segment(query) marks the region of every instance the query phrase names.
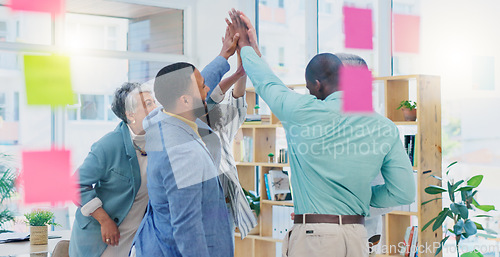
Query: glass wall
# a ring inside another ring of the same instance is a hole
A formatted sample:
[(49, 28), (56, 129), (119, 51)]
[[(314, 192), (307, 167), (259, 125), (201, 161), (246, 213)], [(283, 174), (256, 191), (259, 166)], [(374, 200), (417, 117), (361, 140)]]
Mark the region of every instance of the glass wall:
[[(68, 1), (64, 16), (53, 19), (49, 14), (29, 12), (12, 12), (8, 7), (0, 6), (0, 82), (0, 151), (12, 154), (18, 159), (22, 150), (49, 150), (52, 146), (63, 147), (71, 151), (71, 169), (75, 171), (87, 155), (92, 144), (105, 134), (113, 130), (120, 121), (110, 109), (114, 91), (126, 81), (143, 83), (151, 80), (159, 69), (175, 61), (192, 59), (185, 55), (185, 9), (177, 9), (116, 1)], [(71, 77), (75, 100), (75, 104), (58, 108), (47, 106), (27, 106), (24, 82), (23, 56), (26, 54), (61, 54), (70, 56)], [(64, 226), (57, 229), (68, 229), (72, 223), (75, 208), (72, 203), (56, 209), (57, 220)], [(41, 206), (19, 205), (20, 198), (15, 198), (12, 203), (17, 214), (21, 216), (26, 210)], [(9, 224), (17, 230), (25, 230), (24, 226)]]

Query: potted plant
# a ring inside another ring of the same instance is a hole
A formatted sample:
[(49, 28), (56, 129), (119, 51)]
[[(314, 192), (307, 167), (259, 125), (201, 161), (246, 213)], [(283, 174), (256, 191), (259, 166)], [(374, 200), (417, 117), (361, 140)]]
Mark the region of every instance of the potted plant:
[[(253, 211), (256, 217), (258, 217), (260, 213), (260, 196), (258, 197), (254, 194), (249, 192), (243, 188), (242, 188), (246, 198), (252, 211)], [(251, 235), (259, 234), (259, 225), (256, 226), (256, 227), (252, 229), (249, 233)]]
[(274, 155), (275, 157), (274, 153), (269, 153), (268, 156), (268, 163), (274, 163)]
[(33, 211), (24, 215), (27, 220), (27, 222), (30, 226), (30, 243), (33, 245), (43, 245), (48, 243), (48, 225), (60, 225), (53, 221), (54, 217), (54, 213), (50, 211), (44, 210), (33, 210)]
[[(436, 195), (444, 193), (448, 193), (451, 203), (448, 207), (443, 208), (441, 212), (422, 227), (422, 232), (432, 224), (433, 231), (439, 230), (446, 219), (451, 219), (454, 224), (453, 229), (448, 230), (451, 234), (447, 235), (440, 243), (440, 247), (436, 251), (435, 255), (440, 253), (445, 242), (453, 235), (455, 236), (455, 245), (457, 249), (457, 256), (460, 256), (459, 251), (459, 245), (460, 241), (474, 235), (490, 238), (496, 238), (491, 234), (496, 234), (495, 231), (485, 228), (479, 223), (472, 220), (472, 218), (487, 217), (492, 216), (482, 214), (471, 217), (469, 210), (480, 210), (486, 212), (495, 210), (494, 205), (480, 205), (474, 198), (478, 192), (476, 189), (483, 180), (483, 175), (476, 175), (466, 181), (464, 180), (455, 181), (452, 179), (443, 180), (443, 178), (432, 175), (431, 176), (444, 184), (446, 183), (447, 187), (443, 187), (438, 185), (431, 185), (424, 189), (427, 194)], [(462, 254), (462, 257), (482, 257), (483, 255), (476, 250)], [(446, 176), (448, 176), (451, 167), (457, 163), (456, 161), (447, 166)], [(441, 199), (441, 197), (437, 197), (421, 204), (424, 205), (436, 200)], [(478, 229), (488, 234), (477, 233)], [(460, 199), (455, 196), (460, 195)]]
[(403, 112), (404, 117), (405, 121), (415, 121), (416, 119), (416, 111), (417, 103), (413, 101), (409, 100), (403, 100), (400, 104), (397, 110), (401, 109)]
[(0, 152), (0, 233), (9, 232), (9, 231), (3, 229), (3, 225), (8, 222), (13, 220), (14, 216), (12, 212), (7, 208), (4, 202), (12, 196), (15, 191), (15, 181), (16, 177), (13, 169), (10, 164), (11, 159), (10, 155), (5, 154)]

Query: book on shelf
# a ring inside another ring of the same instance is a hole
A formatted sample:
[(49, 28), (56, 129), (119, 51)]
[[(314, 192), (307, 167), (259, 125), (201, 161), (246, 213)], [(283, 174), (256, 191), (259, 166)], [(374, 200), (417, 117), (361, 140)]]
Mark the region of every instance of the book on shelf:
[(410, 257), (416, 257), (418, 254), (417, 248), (418, 238), (418, 227), (416, 226), (410, 226), (408, 227), (407, 227), (402, 247), (400, 249), (400, 254), (401, 256)]
[(258, 114), (247, 114), (245, 118), (245, 122), (258, 121), (262, 121), (262, 116)]
[(268, 195), (269, 200), (276, 201), (292, 200), (291, 195), (289, 179), (287, 173), (281, 170), (270, 170), (268, 174), (265, 174), (265, 179), (266, 177), (268, 182), (266, 188)]
[(415, 135), (404, 135), (404, 146), (409, 158), (412, 165), (413, 166), (414, 166), (415, 148)]
[(241, 157), (240, 161), (243, 162), (252, 162), (253, 160), (252, 156), (254, 155), (252, 154), (253, 148), (253, 138), (248, 136), (244, 136), (240, 143), (240, 149)]

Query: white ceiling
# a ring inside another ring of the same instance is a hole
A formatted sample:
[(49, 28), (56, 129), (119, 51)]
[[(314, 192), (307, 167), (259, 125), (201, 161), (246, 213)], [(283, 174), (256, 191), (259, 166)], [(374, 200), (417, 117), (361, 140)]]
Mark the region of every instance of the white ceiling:
[[(66, 0), (66, 11), (72, 13), (96, 15), (116, 17), (127, 18), (131, 18), (129, 19), (155, 14), (169, 10), (174, 10), (172, 9), (153, 6), (130, 3), (134, 1), (112, 0)], [(4, 5), (8, 4), (9, 0), (0, 0), (0, 5)]]

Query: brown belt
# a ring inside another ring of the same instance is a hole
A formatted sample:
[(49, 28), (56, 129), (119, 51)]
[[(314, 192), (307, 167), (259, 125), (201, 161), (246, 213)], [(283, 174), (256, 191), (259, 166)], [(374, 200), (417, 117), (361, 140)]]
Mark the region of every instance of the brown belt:
[(305, 214), (305, 223), (303, 220), (304, 215), (300, 214), (294, 216), (294, 224), (313, 223), (321, 223), (346, 224), (363, 224), (364, 226), (365, 221), (364, 216), (358, 215), (340, 215), (318, 214)]

